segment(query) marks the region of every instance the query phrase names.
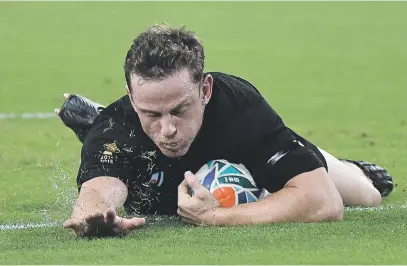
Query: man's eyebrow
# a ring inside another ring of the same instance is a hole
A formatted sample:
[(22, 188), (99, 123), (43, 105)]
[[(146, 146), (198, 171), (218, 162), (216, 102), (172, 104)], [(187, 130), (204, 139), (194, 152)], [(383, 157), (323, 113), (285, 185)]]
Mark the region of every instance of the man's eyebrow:
[[(178, 104), (173, 108), (170, 110), (172, 111), (176, 110), (184, 106), (189, 104), (189, 99), (186, 99), (184, 100)], [(153, 114), (161, 114), (161, 112), (147, 109), (142, 108), (138, 108), (141, 112)]]
[(170, 110), (176, 110), (184, 106), (189, 104), (189, 99), (186, 99), (184, 100), (177, 105), (173, 108)]
[(142, 108), (138, 108), (139, 110), (145, 113), (158, 114), (159, 114), (161, 113), (153, 110), (144, 109)]

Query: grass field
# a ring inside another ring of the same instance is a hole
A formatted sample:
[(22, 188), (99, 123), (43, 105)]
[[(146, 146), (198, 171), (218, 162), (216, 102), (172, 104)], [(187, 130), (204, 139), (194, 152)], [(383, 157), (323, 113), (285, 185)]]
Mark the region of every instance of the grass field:
[(70, 215), (71, 203), (75, 196), (75, 177), (79, 162), (80, 143), (71, 131), (64, 127), (58, 119), (0, 119), (0, 225), (52, 222), (58, 223), (58, 227), (15, 230), (0, 230), (0, 263), (9, 264), (341, 264), (407, 264), (407, 104), (406, 70), (407, 66), (407, 2), (175, 2), (86, 2), (0, 2), (0, 113), (51, 112), (63, 102), (62, 93), (67, 92), (79, 93), (107, 105), (124, 93), (123, 60), (133, 38), (150, 23), (165, 21), (175, 25), (184, 24), (194, 29), (203, 40), (206, 48), (206, 70), (227, 72), (244, 77), (256, 85), (289, 126), (336, 156), (378, 162), (393, 174), (397, 187), (378, 209), (348, 209), (343, 222), (314, 224), (278, 224), (247, 227), (197, 228), (184, 225), (175, 220), (148, 218), (149, 226), (122, 239), (106, 239), (90, 241), (75, 238), (70, 232), (61, 228), (62, 221)]

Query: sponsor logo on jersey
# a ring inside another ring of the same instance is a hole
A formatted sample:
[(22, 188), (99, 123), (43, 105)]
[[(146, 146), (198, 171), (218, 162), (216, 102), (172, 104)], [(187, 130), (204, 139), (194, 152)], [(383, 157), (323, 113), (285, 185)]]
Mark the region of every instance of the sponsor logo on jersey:
[(100, 158), (100, 162), (106, 164), (113, 164), (115, 160), (116, 156), (114, 155), (120, 152), (120, 151), (115, 142), (112, 143), (104, 144), (104, 150), (102, 155)]

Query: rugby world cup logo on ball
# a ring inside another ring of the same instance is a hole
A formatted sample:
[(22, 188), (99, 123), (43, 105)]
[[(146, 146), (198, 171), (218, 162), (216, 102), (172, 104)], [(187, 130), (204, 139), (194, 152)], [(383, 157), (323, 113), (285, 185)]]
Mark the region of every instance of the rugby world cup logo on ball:
[(239, 204), (242, 204), (256, 201), (263, 196), (265, 191), (256, 187), (256, 185), (249, 171), (241, 164), (234, 164), (224, 160), (212, 160), (200, 168), (196, 174), (197, 177), (202, 185), (210, 191), (219, 202), (222, 207), (232, 207)]

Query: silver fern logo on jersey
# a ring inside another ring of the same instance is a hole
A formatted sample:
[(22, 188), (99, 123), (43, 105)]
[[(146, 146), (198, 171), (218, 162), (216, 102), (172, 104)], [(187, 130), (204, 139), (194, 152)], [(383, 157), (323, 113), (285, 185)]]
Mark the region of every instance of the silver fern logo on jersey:
[(152, 184), (156, 184), (158, 188), (159, 187), (161, 186), (164, 180), (164, 172), (163, 171), (157, 172), (153, 174), (152, 175), (152, 176), (150, 180), (151, 185)]

